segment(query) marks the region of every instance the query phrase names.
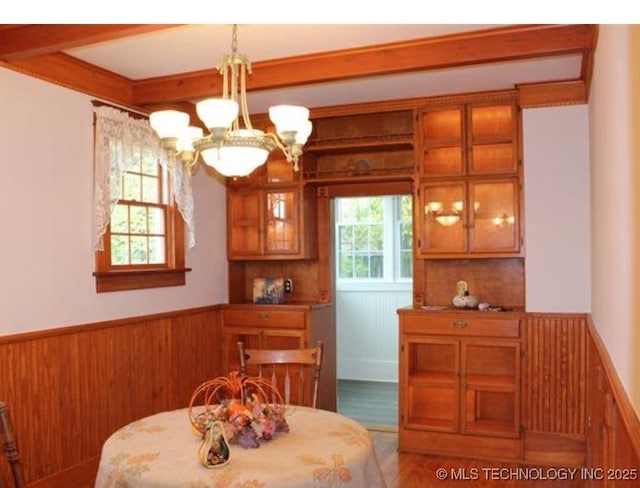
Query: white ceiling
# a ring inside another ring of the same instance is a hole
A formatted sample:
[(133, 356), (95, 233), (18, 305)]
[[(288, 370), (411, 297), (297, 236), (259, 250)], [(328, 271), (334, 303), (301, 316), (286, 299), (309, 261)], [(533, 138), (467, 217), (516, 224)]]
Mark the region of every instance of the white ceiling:
[[(254, 113), (265, 112), (269, 106), (279, 103), (292, 103), (315, 107), (351, 103), (513, 88), (518, 83), (580, 78), (581, 57), (576, 55), (558, 58), (533, 60), (459, 68), (321, 84), (253, 93), (249, 95), (249, 110)], [(70, 55), (134, 80), (213, 68), (222, 56), (231, 51), (231, 26), (223, 24), (185, 26), (65, 51)], [(492, 24), (240, 24), (238, 32), (238, 50), (254, 62), (305, 54), (381, 44), (489, 28), (499, 26)]]

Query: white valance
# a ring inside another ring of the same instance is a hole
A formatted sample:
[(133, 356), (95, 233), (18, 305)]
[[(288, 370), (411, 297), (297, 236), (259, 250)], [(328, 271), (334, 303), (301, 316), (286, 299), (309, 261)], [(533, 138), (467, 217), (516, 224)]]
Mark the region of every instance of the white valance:
[(195, 246), (194, 207), (191, 174), (180, 164), (170, 165), (167, 155), (160, 145), (160, 141), (147, 120), (133, 118), (126, 112), (107, 106), (99, 106), (94, 109), (96, 120), (95, 136), (94, 189), (94, 217), (93, 244), (94, 250), (103, 250), (103, 237), (116, 204), (121, 197), (121, 188), (122, 176), (134, 163), (136, 154), (152, 154), (168, 172), (172, 181), (175, 201), (186, 224), (187, 242), (189, 249)]

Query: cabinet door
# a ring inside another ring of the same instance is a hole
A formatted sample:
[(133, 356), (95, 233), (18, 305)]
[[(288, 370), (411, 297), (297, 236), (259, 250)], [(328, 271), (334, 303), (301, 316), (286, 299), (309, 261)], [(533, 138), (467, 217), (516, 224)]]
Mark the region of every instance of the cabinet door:
[(293, 167), (293, 163), (289, 162), (285, 159), (269, 159), (266, 164), (266, 184), (293, 183), (297, 180), (299, 173), (294, 172)]
[(463, 129), (464, 117), (464, 106), (455, 106), (445, 108), (427, 109), (422, 112), (421, 128), (422, 136), (423, 160), (421, 166), (421, 172), (423, 176), (452, 176), (461, 175), (465, 173), (464, 150), (464, 143), (465, 133)]
[(299, 193), (297, 187), (293, 189), (265, 190), (266, 201), (265, 238), (265, 253), (270, 254), (296, 254), (300, 252), (299, 220), (299, 201), (298, 197)]
[(461, 424), (461, 432), (467, 433), (508, 437), (519, 437), (520, 426), (520, 343), (505, 341), (481, 342), (461, 341), (461, 348)]
[(406, 335), (402, 337), (400, 371), (400, 400), (402, 421), (403, 425), (424, 429), (453, 432), (458, 430), (459, 376), (459, 341)]
[(258, 190), (251, 191), (230, 191), (228, 194), (228, 254), (230, 258), (256, 255), (260, 254), (262, 249), (261, 226), (261, 214), (262, 216), (261, 197), (262, 193)]
[(467, 235), (465, 227), (466, 219), (465, 213), (466, 187), (465, 182), (446, 182), (435, 184), (423, 184), (420, 189), (421, 203), (417, 211), (419, 222), (418, 244), (417, 248), (420, 255), (457, 253), (461, 253), (467, 251)]
[(473, 252), (517, 252), (520, 248), (520, 225), (518, 211), (519, 191), (518, 193), (519, 183), (517, 178), (497, 180), (477, 180), (469, 182), (469, 200), (473, 203), (473, 207), (470, 211), (470, 219), (469, 250)]
[(467, 112), (468, 122), (468, 156), (469, 174), (515, 173), (518, 167), (517, 128), (516, 108), (514, 102), (497, 105), (470, 105)]

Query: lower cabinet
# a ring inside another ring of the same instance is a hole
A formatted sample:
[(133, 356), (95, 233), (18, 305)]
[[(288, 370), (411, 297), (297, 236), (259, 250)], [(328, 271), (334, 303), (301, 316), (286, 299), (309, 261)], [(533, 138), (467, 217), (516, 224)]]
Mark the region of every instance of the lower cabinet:
[(399, 447), (401, 451), (407, 451), (510, 460), (522, 458), (520, 411), (521, 345), (520, 336), (520, 321), (517, 316), (505, 317), (501, 314), (465, 312), (427, 312), (412, 309), (400, 311), (400, 416)]
[(318, 341), (323, 341), (324, 345), (318, 405), (319, 408), (336, 411), (336, 353), (335, 330), (335, 310), (332, 304), (304, 305), (274, 305), (230, 304), (224, 306), (221, 311), (223, 350), (222, 362), (225, 373), (239, 370), (238, 341), (244, 341), (245, 347), (263, 349), (290, 349), (312, 347)]

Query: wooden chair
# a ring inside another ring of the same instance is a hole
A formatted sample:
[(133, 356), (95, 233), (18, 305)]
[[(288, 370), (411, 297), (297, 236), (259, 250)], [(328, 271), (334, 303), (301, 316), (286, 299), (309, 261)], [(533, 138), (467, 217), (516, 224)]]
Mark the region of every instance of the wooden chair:
[(243, 341), (237, 342), (240, 360), (240, 373), (244, 375), (257, 376), (270, 380), (272, 384), (278, 388), (286, 404), (302, 405), (316, 408), (318, 397), (318, 391), (323, 355), (323, 343), (318, 341), (316, 347), (310, 348), (283, 350), (251, 349), (245, 349)]
[(15, 488), (23, 488), (26, 486), (16, 442), (9, 416), (8, 408), (4, 402), (0, 402), (0, 438), (3, 442), (6, 457), (11, 469)]

